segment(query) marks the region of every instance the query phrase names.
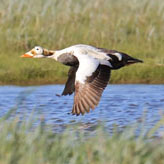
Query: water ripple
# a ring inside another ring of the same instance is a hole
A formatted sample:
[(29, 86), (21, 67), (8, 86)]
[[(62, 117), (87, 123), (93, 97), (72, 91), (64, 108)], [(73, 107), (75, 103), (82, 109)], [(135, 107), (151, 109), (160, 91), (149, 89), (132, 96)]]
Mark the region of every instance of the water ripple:
[(76, 117), (69, 114), (71, 112), (73, 103), (73, 95), (69, 96), (56, 96), (61, 93), (64, 87), (63, 85), (46, 85), (44, 86), (21, 87), (15, 86), (0, 86), (0, 116), (2, 116), (6, 113), (13, 107), (17, 107), (16, 117), (17, 115), (25, 115), (30, 116), (33, 112), (40, 114), (44, 116), (45, 120), (48, 124), (52, 124), (54, 127), (61, 128), (67, 125), (77, 123), (83, 124), (83, 128), (88, 127), (86, 128), (93, 129), (98, 122), (103, 122), (109, 129), (115, 124), (120, 127), (123, 127), (127, 125), (138, 121), (142, 117), (144, 112), (146, 111), (145, 125), (144, 123), (145, 128), (149, 128), (155, 124), (159, 120), (161, 111), (164, 112), (164, 85), (109, 85), (106, 89), (101, 99), (99, 106), (93, 111), (88, 114), (81, 116)]

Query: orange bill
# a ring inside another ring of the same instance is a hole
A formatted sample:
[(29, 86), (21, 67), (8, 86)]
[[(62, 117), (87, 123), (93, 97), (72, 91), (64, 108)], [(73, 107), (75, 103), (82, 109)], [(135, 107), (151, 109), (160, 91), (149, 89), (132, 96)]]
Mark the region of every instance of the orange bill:
[(21, 55), (20, 57), (26, 58), (30, 58), (34, 57), (28, 54), (23, 54), (25, 55)]

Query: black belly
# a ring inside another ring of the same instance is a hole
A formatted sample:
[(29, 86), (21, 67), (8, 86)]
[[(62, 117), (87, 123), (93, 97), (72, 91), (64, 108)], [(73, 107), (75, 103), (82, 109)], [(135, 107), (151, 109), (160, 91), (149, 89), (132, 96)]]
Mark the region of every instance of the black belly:
[(64, 65), (73, 66), (80, 64), (79, 63), (78, 59), (74, 56), (72, 54), (66, 53), (61, 55), (57, 58), (57, 62), (58, 61), (64, 64)]

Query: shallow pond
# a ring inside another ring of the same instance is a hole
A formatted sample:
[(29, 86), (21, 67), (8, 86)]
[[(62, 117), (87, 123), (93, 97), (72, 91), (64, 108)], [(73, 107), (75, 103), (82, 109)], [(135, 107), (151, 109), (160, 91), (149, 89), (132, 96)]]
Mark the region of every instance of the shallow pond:
[(108, 85), (102, 97), (99, 105), (96, 109), (91, 111), (90, 113), (83, 116), (75, 116), (70, 114), (72, 109), (73, 101), (73, 95), (69, 96), (64, 96), (60, 97), (56, 95), (61, 93), (65, 85), (46, 85), (42, 86), (32, 86), (28, 87), (8, 86), (0, 86), (0, 115), (1, 117), (14, 107), (17, 109), (14, 117), (17, 116), (24, 119), (24, 116), (31, 116), (33, 112), (34, 114), (38, 114), (43, 117), (47, 123), (53, 125), (57, 129), (61, 129), (66, 126), (72, 124), (78, 123), (82, 128), (94, 128), (99, 122), (103, 122), (108, 129), (112, 129), (114, 124), (121, 128), (133, 123), (138, 122), (144, 117), (144, 129), (149, 129), (160, 119), (161, 113), (164, 113), (164, 85)]

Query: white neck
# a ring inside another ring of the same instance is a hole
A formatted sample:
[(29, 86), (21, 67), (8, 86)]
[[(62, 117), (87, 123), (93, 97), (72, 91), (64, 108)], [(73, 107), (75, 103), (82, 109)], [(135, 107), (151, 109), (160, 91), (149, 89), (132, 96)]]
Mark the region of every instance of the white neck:
[(63, 54), (67, 53), (71, 53), (72, 49), (70, 48), (65, 48), (65, 49), (54, 51), (54, 54), (48, 57), (49, 58), (55, 59), (57, 62), (58, 57)]

